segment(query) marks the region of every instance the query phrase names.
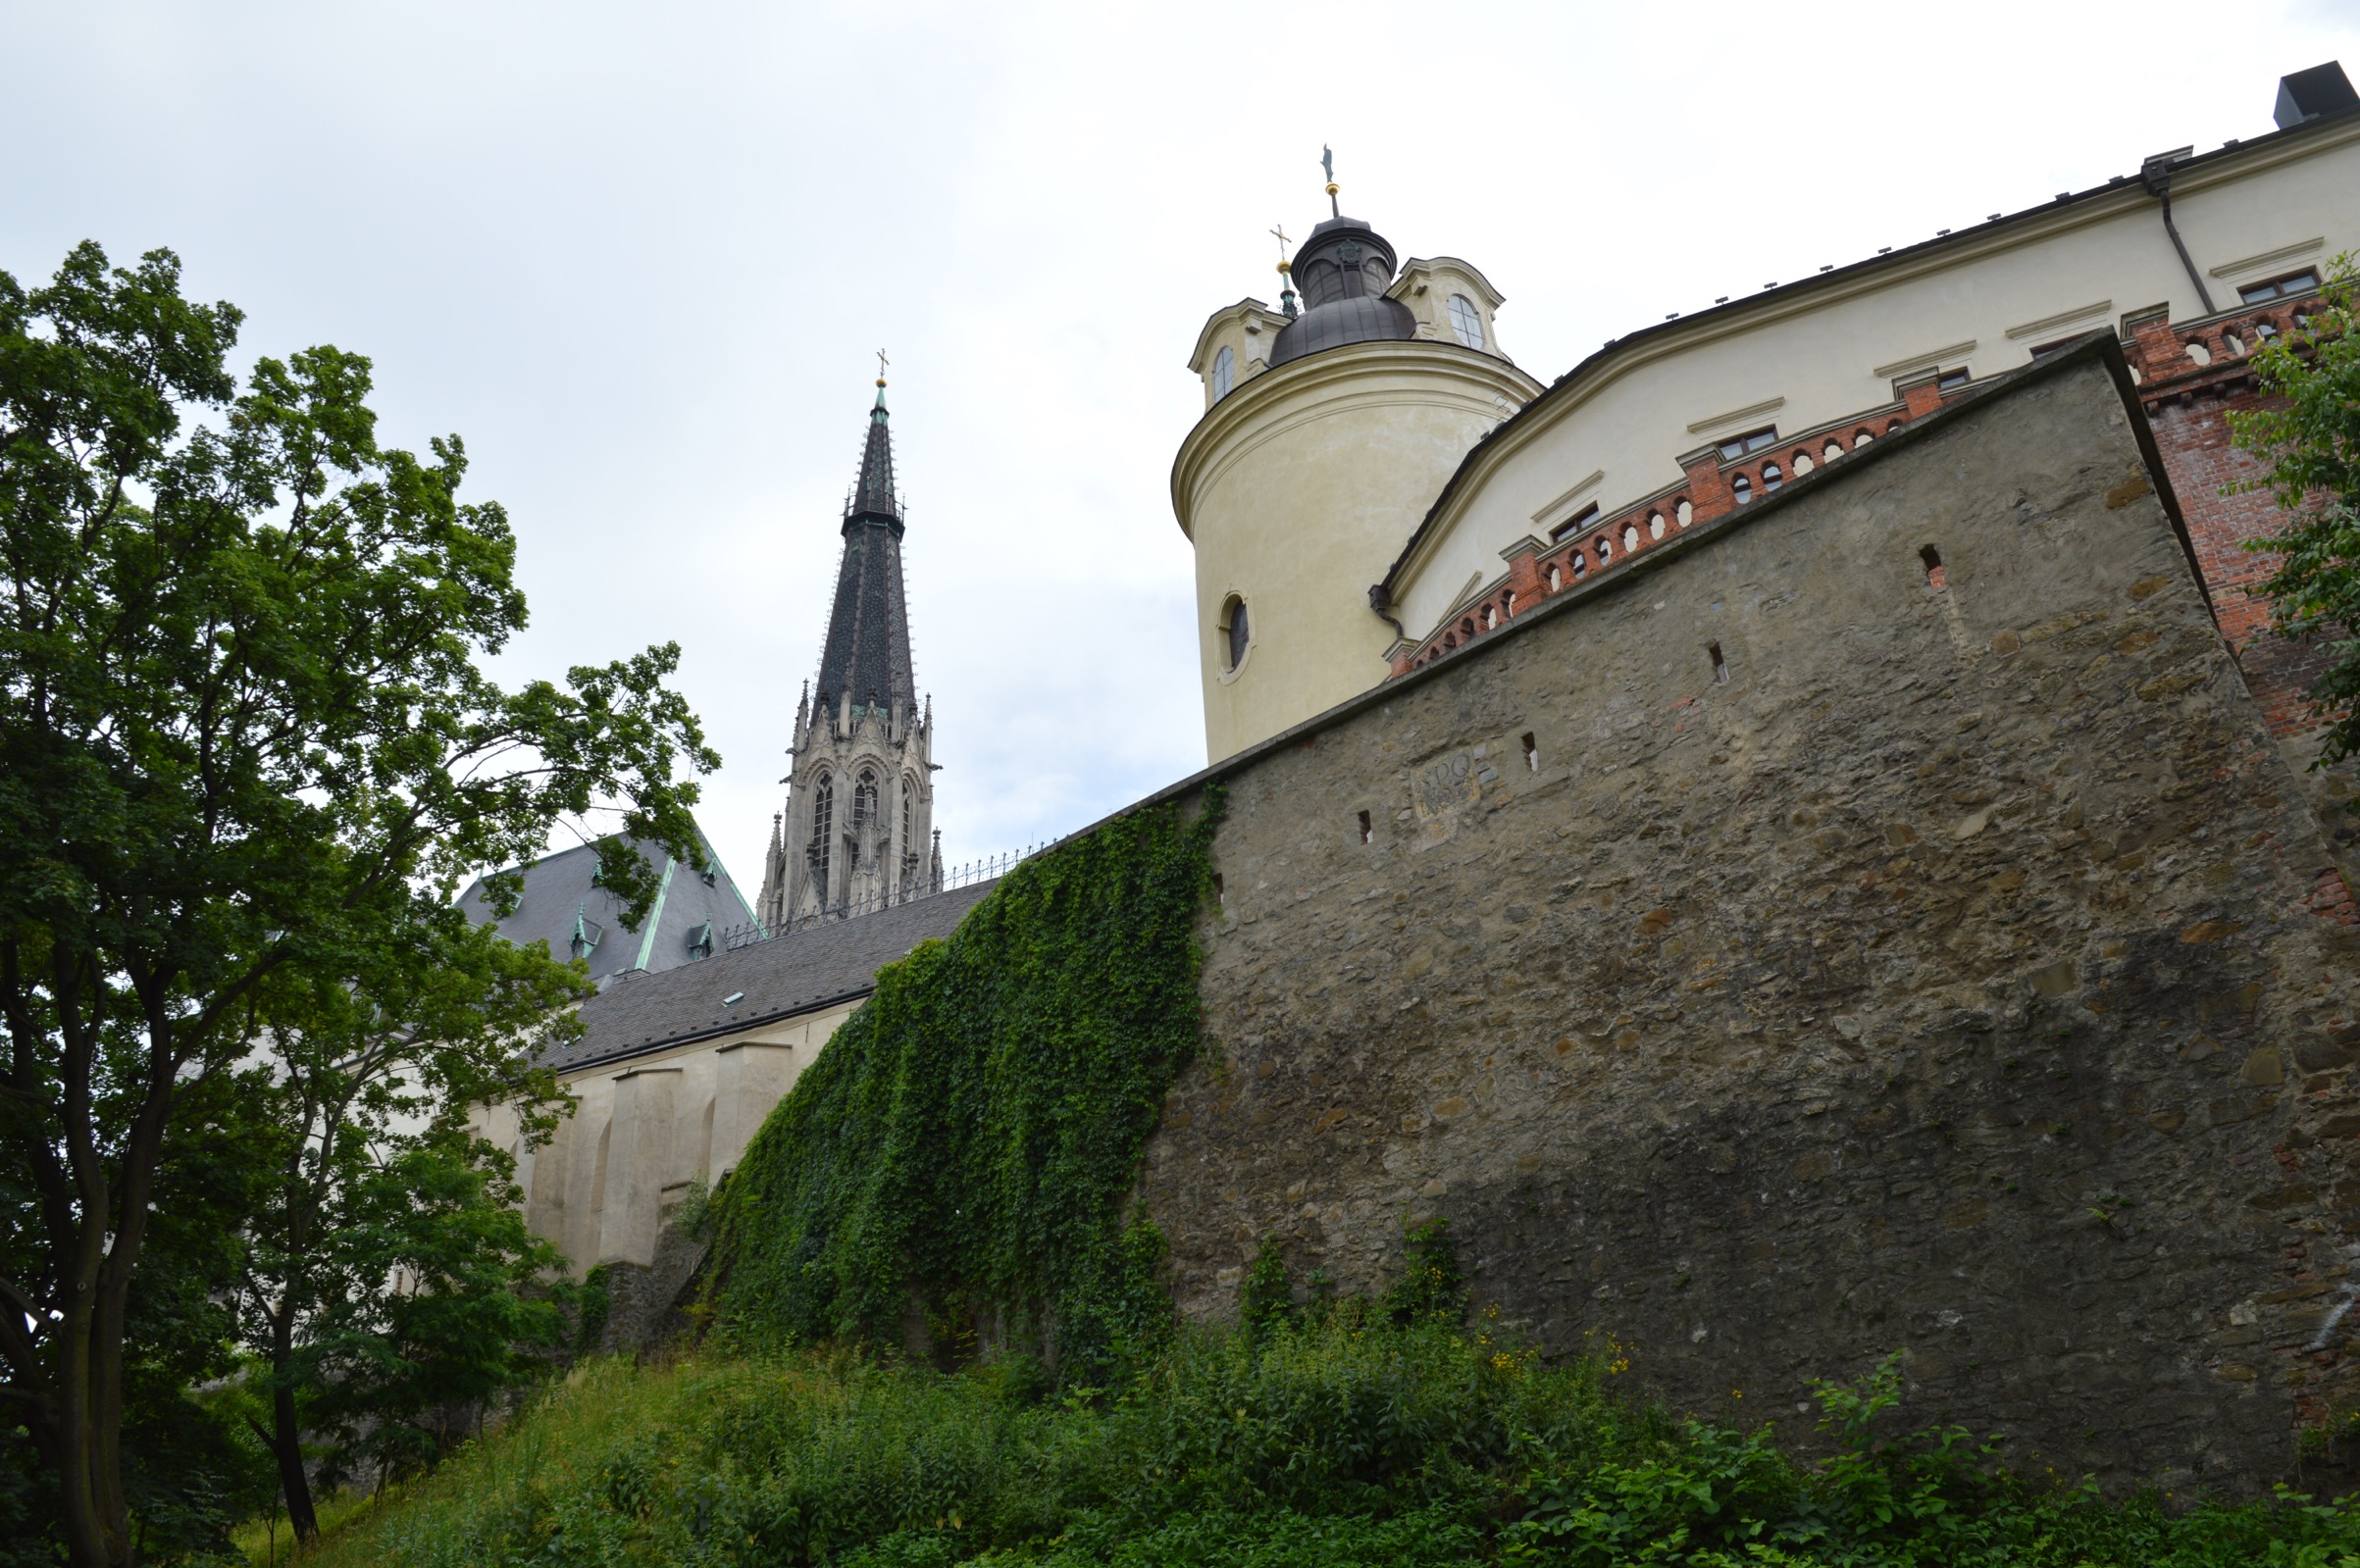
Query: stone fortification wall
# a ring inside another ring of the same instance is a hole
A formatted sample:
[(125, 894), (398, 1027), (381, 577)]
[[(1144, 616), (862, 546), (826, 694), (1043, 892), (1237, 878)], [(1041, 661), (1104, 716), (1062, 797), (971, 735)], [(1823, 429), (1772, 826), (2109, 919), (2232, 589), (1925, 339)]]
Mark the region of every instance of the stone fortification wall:
[(1560, 1351), (1607, 1334), (1632, 1348), (1632, 1373), (1687, 1406), (1808, 1423), (1795, 1413), (1811, 1377), (1848, 1378), (1903, 1348), (1914, 1416), (2010, 1434), (2019, 1460), (2169, 1484), (2255, 1485), (2292, 1460), (2296, 1424), (2340, 1388), (2347, 1216), (2360, 1215), (2360, 1100), (2345, 1086), (2359, 985), (2353, 928), (2313, 908), (2329, 854), (2205, 605), (2114, 347), (2079, 349), (1726, 520), (1242, 760), (1215, 849), (1225, 909), (1206, 937), (1206, 1026), (1219, 1047), (1183, 1080), (1148, 1151), (1143, 1198), (1168, 1239), (1183, 1310), (1221, 1315), (1258, 1237), (1351, 1290), (1380, 1289), (1398, 1269), (1404, 1219), (1447, 1215), (1477, 1296)]

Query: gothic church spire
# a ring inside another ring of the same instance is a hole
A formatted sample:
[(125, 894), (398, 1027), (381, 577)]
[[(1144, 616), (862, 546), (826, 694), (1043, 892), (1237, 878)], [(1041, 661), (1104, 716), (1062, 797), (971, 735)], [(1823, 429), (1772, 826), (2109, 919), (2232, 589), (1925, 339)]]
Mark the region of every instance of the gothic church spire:
[(775, 825), (757, 919), (774, 934), (812, 920), (842, 919), (941, 889), (940, 853), (932, 838), (933, 715), (916, 694), (899, 555), (905, 526), (894, 481), (889, 414), (880, 374), (856, 482), (847, 501), (842, 522), (843, 553), (816, 683), (796, 705), (787, 804)]
[(882, 376), (871, 415), (858, 479), (846, 508), (842, 529), (845, 545), (819, 674), (818, 708), (822, 714), (837, 715), (847, 694), (855, 707), (869, 706), (909, 716), (916, 700), (899, 550), (905, 527), (894, 481), (890, 427)]

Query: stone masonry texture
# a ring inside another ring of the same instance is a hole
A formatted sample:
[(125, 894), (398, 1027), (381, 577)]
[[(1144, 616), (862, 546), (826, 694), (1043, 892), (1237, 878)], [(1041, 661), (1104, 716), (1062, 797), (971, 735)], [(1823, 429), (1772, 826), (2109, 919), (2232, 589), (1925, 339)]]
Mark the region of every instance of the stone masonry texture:
[(1143, 1165), (1141, 1204), (1164, 1232), (1183, 1312), (1232, 1315), (1241, 1267), (1264, 1235), (1347, 1290), (1380, 1290), (1399, 1273), (1404, 1221), (1447, 1216), (1481, 1311), (1560, 1354), (1611, 1340), (1630, 1351), (1628, 1380), (1697, 1413), (1774, 1419), (1801, 1438), (1810, 1379), (1851, 1379), (1902, 1351), (1911, 1420), (2005, 1435), (2018, 1465), (2247, 1492), (2290, 1469), (2300, 1424), (2358, 1401), (2341, 1310), (2360, 1290), (2360, 1087), (2346, 1082), (2360, 1038), (2360, 931), (2312, 907), (2331, 853), (2201, 594), (2119, 348), (2102, 342), (2052, 359), (1418, 671), (1224, 766), (1229, 805), (1214, 847), (1223, 906), (1204, 931), (1206, 1053), (1175, 1089)]

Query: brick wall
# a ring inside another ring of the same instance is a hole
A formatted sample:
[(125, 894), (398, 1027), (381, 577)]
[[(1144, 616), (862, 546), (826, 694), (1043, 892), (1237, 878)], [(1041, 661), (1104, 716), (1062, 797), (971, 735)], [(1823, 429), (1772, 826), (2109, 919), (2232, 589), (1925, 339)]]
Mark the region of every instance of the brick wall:
[(1216, 853), (1225, 908), (1206, 934), (1208, 1056), (1177, 1088), (1146, 1157), (1142, 1199), (1172, 1244), (1175, 1296), (1193, 1314), (1230, 1313), (1242, 1264), (1264, 1234), (1349, 1290), (1380, 1290), (1398, 1269), (1404, 1220), (1447, 1215), (1483, 1303), (1557, 1352), (1605, 1335), (1632, 1347), (1631, 1377), (1695, 1410), (1802, 1421), (1809, 1378), (1848, 1378), (1903, 1349), (1914, 1417), (2008, 1434), (2017, 1461), (2128, 1480), (2251, 1489), (2284, 1471), (2299, 1423), (2354, 1396), (2340, 1317), (2360, 1216), (2360, 1096), (2346, 1084), (2360, 1018), (2360, 936), (2322, 890), (2329, 851), (2209, 613), (2146, 470), (2124, 381), (2093, 346), (1659, 548), (1235, 765)]
[[(2244, 678), (2336, 852), (2344, 888), (2328, 896), (2350, 908), (2349, 883), (2360, 880), (2360, 821), (2347, 809), (2360, 785), (2360, 768), (2312, 769), (2322, 730), (2307, 694), (2328, 665), (2327, 650), (2269, 635), (2269, 602), (2255, 591), (2275, 570), (2274, 558), (2245, 549), (2247, 541), (2272, 535), (2283, 527), (2283, 517), (2269, 492), (2237, 488), (2261, 476), (2263, 465), (2234, 446), (2230, 417), (2267, 404), (2246, 358), (2261, 343), (2263, 330), (2295, 333), (2311, 301), (2299, 299), (2242, 311), (2195, 325), (2172, 323), (2158, 313), (2134, 322), (2129, 351), (2141, 381), (2141, 403), (2203, 572), (2217, 621), (2238, 659)], [(2207, 362), (2198, 364), (2189, 345), (2198, 344)]]

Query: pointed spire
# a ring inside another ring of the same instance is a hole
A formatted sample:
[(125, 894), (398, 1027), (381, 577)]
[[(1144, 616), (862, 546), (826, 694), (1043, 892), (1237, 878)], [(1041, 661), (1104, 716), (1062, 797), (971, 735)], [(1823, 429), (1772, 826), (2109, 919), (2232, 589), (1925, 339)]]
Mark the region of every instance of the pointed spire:
[(887, 380), (881, 370), (886, 360), (880, 350), (881, 372), (876, 380), (877, 392), (870, 418), (859, 477), (847, 510), (847, 531), (854, 520), (868, 518), (886, 519), (898, 524), (901, 520), (895, 486), (886, 390)]
[(845, 547), (819, 671), (817, 696), (820, 709), (848, 724), (847, 704), (857, 702), (907, 712), (914, 705), (915, 693), (899, 551), (904, 529), (894, 484), (890, 431), (884, 392), (885, 379), (880, 373), (876, 404), (871, 411), (860, 475), (842, 525)]

